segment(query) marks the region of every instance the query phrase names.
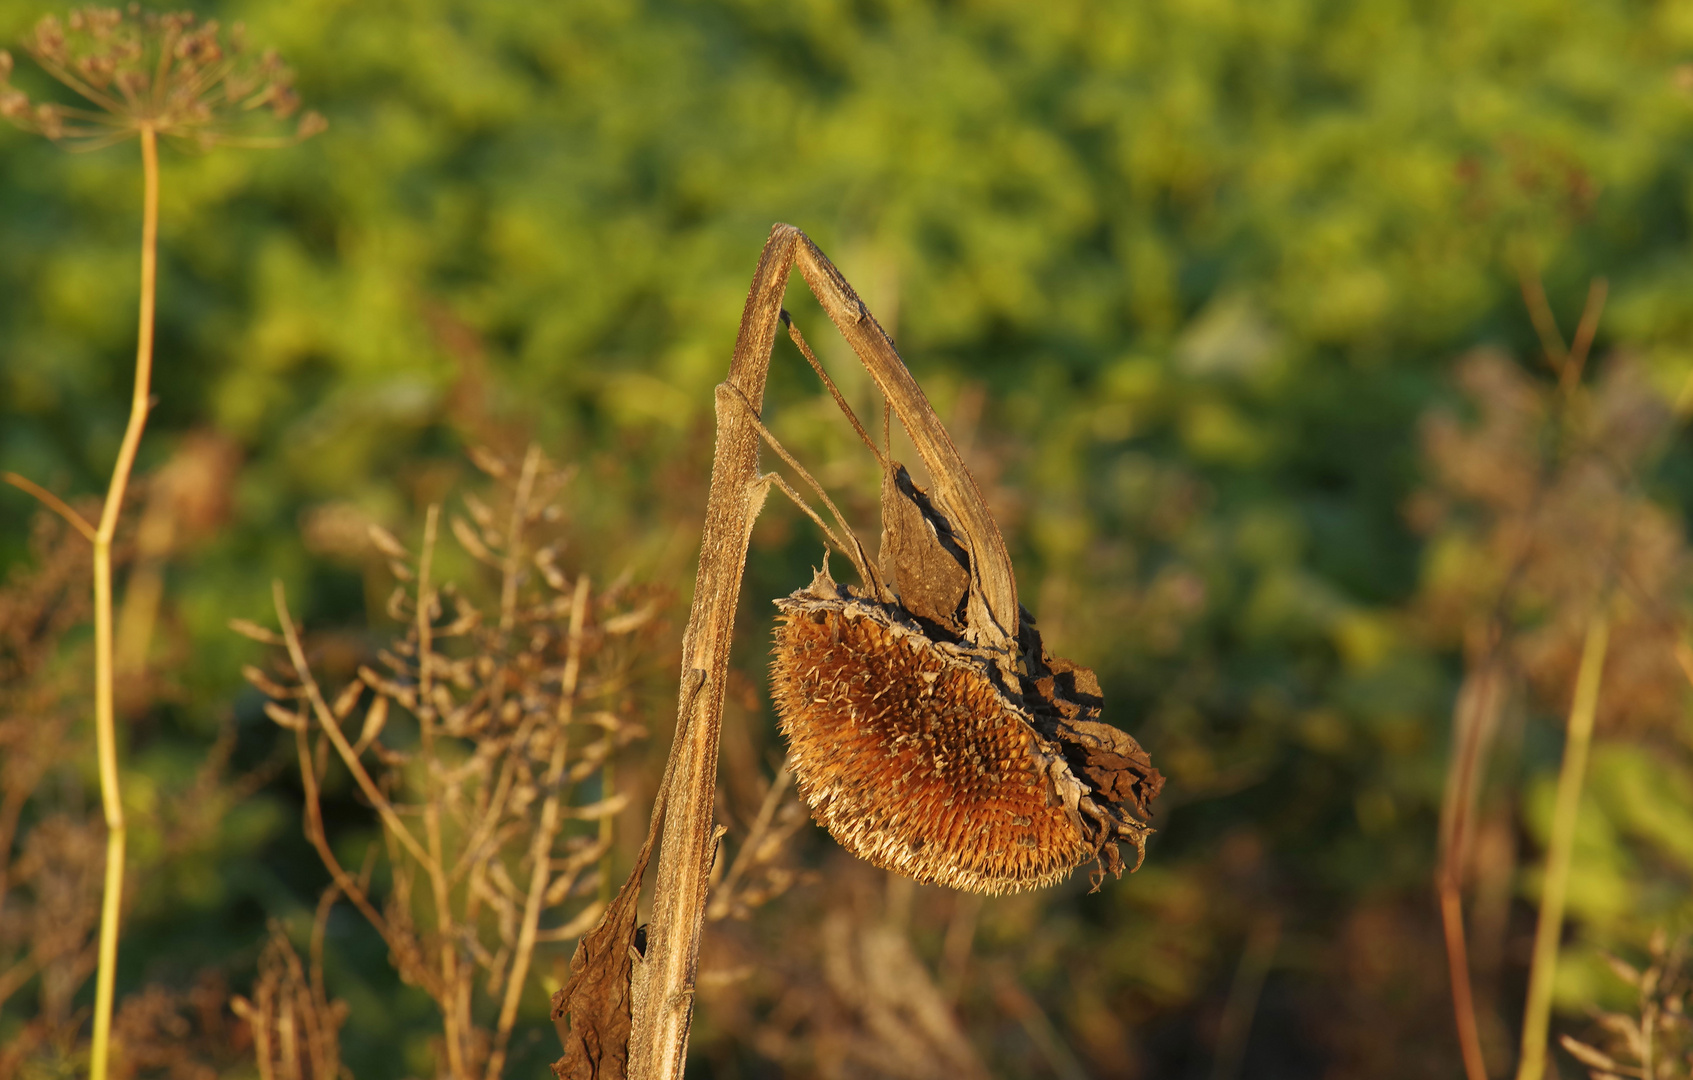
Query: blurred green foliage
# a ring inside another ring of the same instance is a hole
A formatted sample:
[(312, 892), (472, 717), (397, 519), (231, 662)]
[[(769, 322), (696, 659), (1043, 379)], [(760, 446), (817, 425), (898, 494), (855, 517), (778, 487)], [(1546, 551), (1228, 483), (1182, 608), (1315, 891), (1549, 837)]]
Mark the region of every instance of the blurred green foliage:
[[(1141, 873), (1088, 898), (1075, 889), (987, 908), (983, 947), (1047, 934), (1054, 959), (1026, 977), (1099, 1076), (1203, 1069), (1243, 942), (1260, 913), (1281, 912), (1282, 946), (1246, 1065), (1250, 1075), (1421, 1075), (1457, 1069), (1430, 885), (1458, 656), (1413, 614), (1430, 546), (1404, 516), (1421, 474), (1417, 418), (1452, 393), (1453, 358), (1486, 343), (1537, 361), (1519, 281), (1539, 276), (1568, 332), (1593, 275), (1611, 282), (1598, 353), (1626, 347), (1670, 399), (1693, 370), (1693, 8), (1674, 2), (1199, 0), (1138, 3), (623, 1), (237, 0), (199, 7), (282, 52), (329, 131), (284, 153), (165, 157), (157, 406), (141, 455), (145, 470), (206, 428), (240, 447), (228, 522), (167, 568), (177, 687), (131, 727), (127, 794), (139, 813), (183, 788), (220, 723), (240, 717), (243, 755), (262, 756), (264, 722), (238, 680), (250, 650), (223, 623), (264, 615), (272, 576), (304, 596), (309, 626), (362, 626), (372, 592), (358, 561), (301, 533), (317, 511), (350, 507), (401, 532), (463, 473), (462, 445), (540, 440), (554, 457), (583, 463), (577, 510), (589, 558), (685, 589), (708, 449), (711, 387), (722, 378), (754, 259), (773, 220), (804, 227), (865, 294), (966, 448), (1006, 527), (1027, 599), (1055, 649), (1100, 669), (1113, 718), (1141, 738), (1170, 779), (1162, 830)], [(130, 391), (139, 177), (130, 146), (81, 157), (0, 128), (0, 464), (67, 494), (97, 490), (115, 454)], [(1586, 943), (1627, 949), (1657, 924), (1687, 926), (1693, 816), (1686, 721), (1666, 745), (1616, 744), (1597, 754), (1569, 900), (1579, 929), (1561, 999), (1570, 1007), (1614, 991)], [(209, 849), (145, 884), (123, 960), (126, 983), (259, 949), (259, 916), (306, 911), (317, 882), (281, 784), (230, 816)], [(784, 343), (772, 382), (772, 425), (868, 511), (875, 480)], [(337, 977), (368, 1042), (348, 1050), (361, 1077), (424, 1067), (372, 1049), (420, 1018), (348, 947)], [(779, 509), (754, 541), (746, 666), (758, 678), (764, 601), (799, 584), (818, 542)], [(1520, 736), (1525, 864), (1545, 836), (1559, 729), (1536, 712)], [(1640, 483), (1683, 521), (1693, 500), (1693, 457), (1681, 432)], [(0, 489), (0, 563), (22, 563), (32, 504)], [(791, 307), (838, 371), (845, 357), (796, 285)], [(755, 1056), (725, 1036), (699, 1049), (724, 1076)], [(46, 7), (0, 7), (0, 38), (16, 40)], [(849, 397), (874, 416), (865, 380), (842, 371)], [(1519, 898), (1506, 930), (1516, 942), (1532, 920)], [(167, 862), (141, 839), (135, 860)]]

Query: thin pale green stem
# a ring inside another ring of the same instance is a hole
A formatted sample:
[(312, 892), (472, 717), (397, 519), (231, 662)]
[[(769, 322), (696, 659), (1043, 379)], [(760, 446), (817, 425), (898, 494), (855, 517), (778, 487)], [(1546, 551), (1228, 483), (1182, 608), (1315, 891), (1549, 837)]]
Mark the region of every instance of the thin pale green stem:
[(111, 549), (125, 493), (149, 410), (155, 310), (158, 188), (157, 134), (145, 124), (140, 131), (144, 186), (138, 343), (131, 411), (94, 540), (93, 564), (95, 603), (96, 721), (97, 754), (103, 807), (108, 833), (98, 958), (93, 1037), (90, 1062), (90, 1080), (107, 1080), (127, 829), (121, 800), (115, 721)]
[(34, 496), (44, 505), (55, 512), (82, 535), (91, 543), (95, 542), (97, 535), (95, 528), (91, 525), (78, 513), (55, 494), (16, 473), (6, 472), (0, 474), (0, 479)]
[(1522, 1032), (1522, 1052), (1516, 1080), (1541, 1080), (1545, 1070), (1549, 1018), (1575, 830), (1600, 688), (1601, 673), (1608, 647), (1608, 623), (1603, 613), (1595, 614), (1588, 628), (1568, 721), (1568, 731), (1558, 785)]

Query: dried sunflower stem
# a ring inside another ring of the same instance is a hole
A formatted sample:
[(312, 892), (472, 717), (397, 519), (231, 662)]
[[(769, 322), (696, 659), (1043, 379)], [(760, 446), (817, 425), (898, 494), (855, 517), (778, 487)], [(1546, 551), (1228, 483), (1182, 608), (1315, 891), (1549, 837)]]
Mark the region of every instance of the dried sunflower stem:
[(107, 1080), (126, 841), (126, 826), (121, 799), (115, 728), (111, 549), (125, 493), (149, 410), (155, 315), (158, 187), (159, 181), (156, 136), (153, 127), (143, 124), (139, 130), (143, 164), (143, 207), (138, 341), (132, 408), (93, 543), (95, 610), (96, 720), (97, 753), (103, 809), (108, 832), (97, 968), (96, 996), (90, 1064), (90, 1080)]
[(1568, 722), (1568, 731), (1558, 786), (1523, 1024), (1521, 1058), (1516, 1080), (1541, 1080), (1545, 1069), (1550, 1007), (1577, 816), (1608, 642), (1609, 625), (1603, 612), (1594, 614), (1588, 626)]
[(839, 272), (799, 229), (778, 223), (765, 245), (744, 310), (728, 378), (716, 395), (717, 440), (693, 602), (682, 646), (679, 710), (677, 741), (673, 746), (661, 852), (646, 954), (634, 973), (629, 1075), (647, 1080), (680, 1080), (685, 1059), (712, 852), (716, 763), (733, 626), (752, 525), (769, 489), (758, 473), (759, 430), (756, 425), (787, 281), (795, 263), (824, 310), (848, 341), (908, 431), (935, 485), (935, 497), (973, 545), (969, 624), (983, 638), (974, 643), (1014, 656), (1018, 616), (1016, 585), (1002, 537), (957, 450), (883, 330)]

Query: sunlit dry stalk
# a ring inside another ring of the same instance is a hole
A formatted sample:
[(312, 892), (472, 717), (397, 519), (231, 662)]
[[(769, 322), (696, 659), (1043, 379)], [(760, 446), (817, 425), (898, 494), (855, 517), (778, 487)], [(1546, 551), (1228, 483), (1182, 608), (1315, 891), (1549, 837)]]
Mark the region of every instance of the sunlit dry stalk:
[(583, 624), (589, 592), (589, 579), (585, 574), (579, 578), (572, 598), (568, 635), (568, 651), (563, 675), (558, 720), (559, 730), (563, 733), (554, 745), (545, 780), (546, 797), (541, 812), (539, 826), (534, 830), (530, 852), (532, 871), (512, 967), (496, 1026), (495, 1043), (486, 1070), (487, 1080), (496, 1080), (501, 1074), (513, 1024), (525, 984), (547, 888), (552, 875), (548, 856), (560, 828), (561, 791), (569, 745), (568, 738), (580, 671)]
[[(113, 644), (112, 549), (123, 502), (149, 409), (156, 288), (157, 215), (159, 183), (156, 132), (150, 124), (138, 128), (143, 160), (143, 199), (138, 340), (130, 415), (110, 480), (98, 526), (93, 526), (60, 499), (17, 474), (5, 473), (6, 481), (37, 496), (92, 542), (95, 633), (95, 722), (98, 770), (103, 811), (107, 828), (107, 853), (101, 912), (93, 1038), (90, 1064), (92, 1080), (104, 1080), (108, 1068), (126, 841), (126, 829), (117, 759)], [(10, 59), (7, 55), (0, 75), (9, 73)]]
[[(1464, 643), (1467, 674), (1456, 704), (1436, 883), (1452, 981), (1453, 1006), (1467, 1073), (1474, 1080), (1485, 1075), (1468, 968), (1462, 889), (1472, 862), (1476, 801), (1487, 767), (1498, 709), (1516, 684), (1543, 701), (1563, 703), (1576, 655), (1592, 660), (1594, 612), (1603, 606), (1604, 640), (1629, 659), (1607, 675), (1606, 695), (1571, 713), (1557, 807), (1561, 822), (1573, 823), (1585, 756), (1596, 723), (1613, 727), (1680, 722), (1684, 671), (1693, 671), (1693, 654), (1679, 638), (1686, 621), (1672, 607), (1690, 569), (1680, 522), (1644, 492), (1642, 471), (1663, 446), (1673, 417), (1633, 363), (1618, 356), (1596, 380), (1582, 381), (1608, 291), (1602, 278), (1592, 282), (1573, 340), (1566, 344), (1538, 278), (1526, 270), (1521, 276), (1523, 297), (1556, 386), (1540, 386), (1504, 356), (1478, 352), (1459, 365), (1458, 379), (1481, 413), (1472, 426), (1439, 414), (1428, 418), (1425, 447), (1438, 478), (1425, 520), (1441, 529), (1450, 558), (1428, 591), (1427, 613)], [(1553, 831), (1519, 1070), (1543, 1069), (1549, 995), (1569, 865), (1564, 832)]]
[(250, 997), (237, 995), (229, 1002), (232, 1011), (247, 1023), (252, 1038), (254, 1059), (261, 1080), (342, 1080), (346, 1073), (340, 1057), (339, 1031), (349, 1014), (345, 1002), (329, 1000), (323, 986), (323, 941), (329, 910), (337, 895), (333, 886), (321, 899), (313, 922), (309, 973), (290, 944), (280, 925), (272, 923), (269, 940), (259, 960), (259, 976)]

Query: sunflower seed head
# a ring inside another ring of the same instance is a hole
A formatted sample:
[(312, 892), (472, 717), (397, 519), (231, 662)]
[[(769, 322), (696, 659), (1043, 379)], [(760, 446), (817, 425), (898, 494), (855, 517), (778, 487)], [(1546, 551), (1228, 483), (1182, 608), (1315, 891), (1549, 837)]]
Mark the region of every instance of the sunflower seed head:
[(991, 659), (926, 627), (897, 604), (877, 603), (838, 586), (821, 571), (810, 587), (779, 601), (771, 687), (798, 785), (817, 820), (847, 849), (874, 864), (924, 882), (994, 894), (1055, 884), (1088, 859), (1096, 859), (1095, 886), (1107, 870), (1121, 874), (1117, 843), (1126, 840), (1141, 853), (1150, 830), (1142, 821), (1163, 780), (1131, 737), (1094, 719), (1077, 682), (1096, 688), (1091, 673), (1062, 661), (1044, 667), (1027, 688), (1001, 686)]

